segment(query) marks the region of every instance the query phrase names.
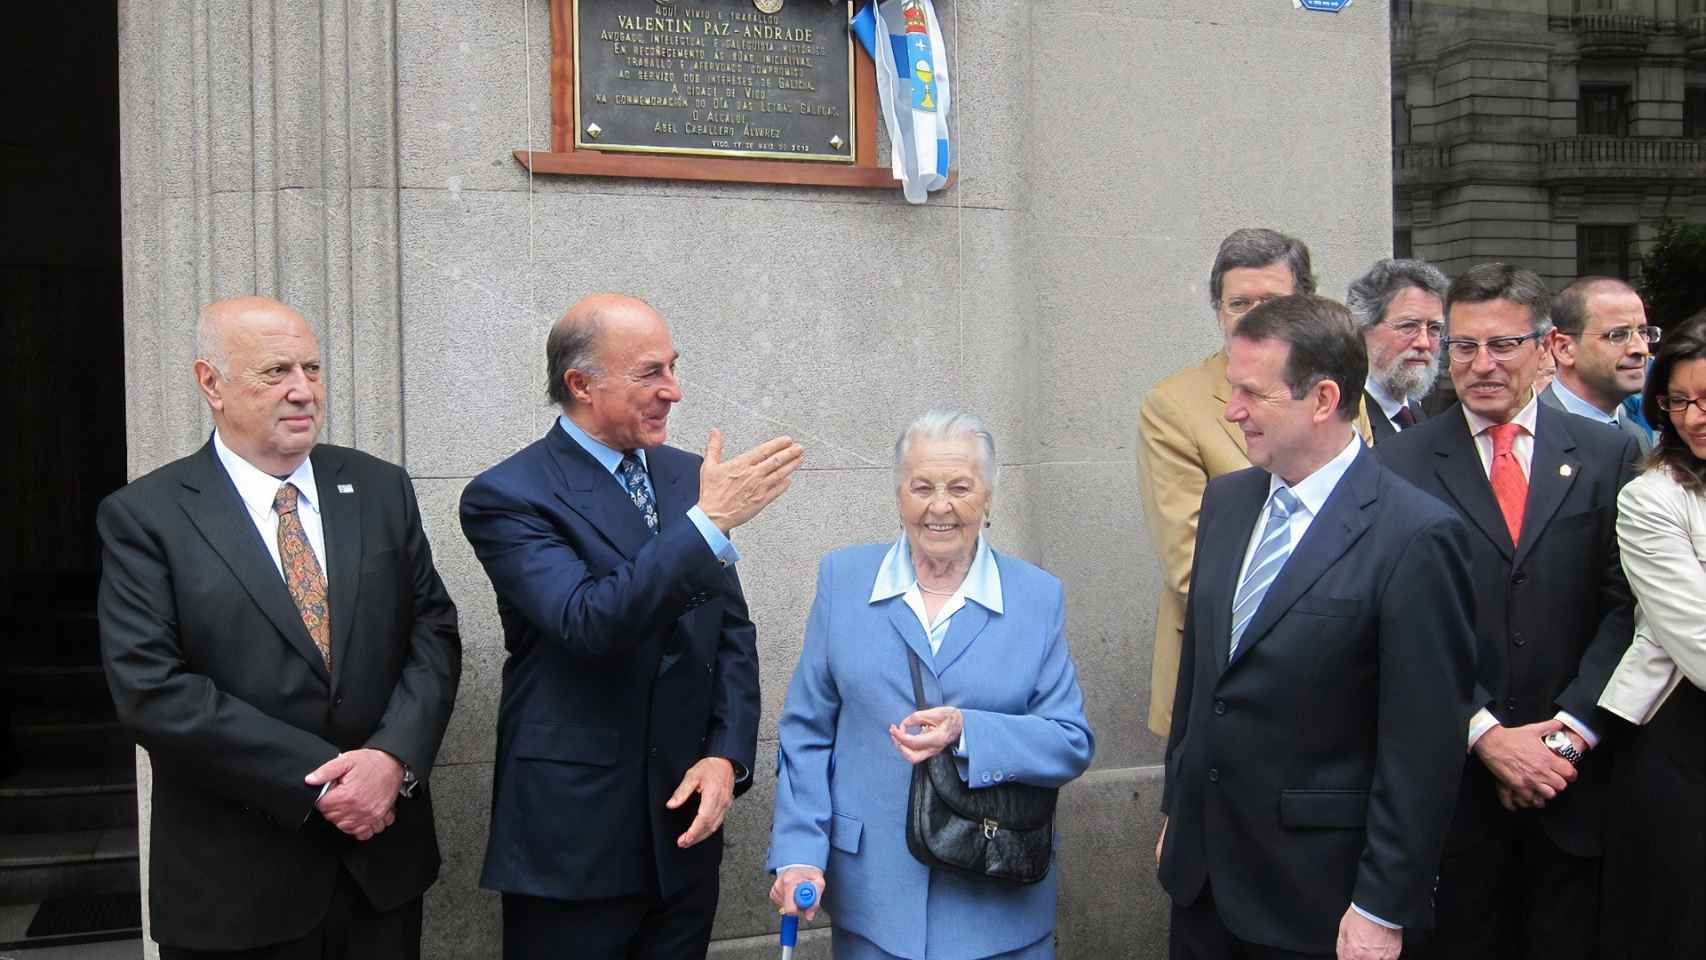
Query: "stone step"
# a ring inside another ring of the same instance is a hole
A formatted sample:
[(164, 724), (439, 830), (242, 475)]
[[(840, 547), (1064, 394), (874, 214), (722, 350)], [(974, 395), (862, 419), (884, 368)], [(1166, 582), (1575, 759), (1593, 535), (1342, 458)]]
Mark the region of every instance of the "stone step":
[(0, 780), (0, 834), (35, 834), (126, 827), (134, 829), (137, 823), (135, 764), (116, 763), (104, 768), (25, 769)]
[(111, 696), (102, 667), (98, 664), (77, 663), (73, 664), (13, 664), (0, 669), (0, 696), (8, 697), (14, 705), (68, 703), (91, 704), (104, 711), (110, 709)]
[(25, 904), (69, 895), (140, 891), (137, 831), (132, 827), (50, 833), (0, 834), (0, 904)]
[(16, 768), (24, 769), (104, 768), (118, 764), (134, 765), (134, 742), (127, 731), (113, 718), (64, 722), (16, 724), (11, 728)]

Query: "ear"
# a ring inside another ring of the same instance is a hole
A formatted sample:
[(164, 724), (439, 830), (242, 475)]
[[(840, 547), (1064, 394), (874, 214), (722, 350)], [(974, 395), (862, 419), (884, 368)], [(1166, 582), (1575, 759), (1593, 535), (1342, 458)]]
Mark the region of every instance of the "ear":
[(585, 371), (575, 368), (571, 368), (563, 373), (563, 382), (569, 396), (577, 405), (589, 402), (592, 380)]
[(1312, 413), (1313, 422), (1322, 423), (1337, 417), (1337, 410), (1342, 394), (1338, 384), (1331, 379), (1318, 382), (1314, 389), (1316, 401), (1316, 406)]
[(1553, 328), (1539, 344), (1552, 354), (1556, 366), (1574, 366), (1576, 342), (1577, 340)]
[(193, 371), (198, 387), (212, 410), (217, 412), (222, 410), (223, 405), (222, 390), (224, 379), (214, 367), (204, 359), (195, 359), (193, 366)]

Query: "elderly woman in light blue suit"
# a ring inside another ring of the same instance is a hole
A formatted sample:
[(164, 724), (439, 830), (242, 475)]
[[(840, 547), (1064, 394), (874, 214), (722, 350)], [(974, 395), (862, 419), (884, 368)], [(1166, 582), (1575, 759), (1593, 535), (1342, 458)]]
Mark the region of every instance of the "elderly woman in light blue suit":
[[(993, 551), (985, 538), (995, 486), (994, 440), (980, 420), (963, 412), (931, 411), (909, 425), (895, 446), (895, 474), (902, 533), (895, 541), (840, 549), (822, 560), (803, 648), (779, 722), (778, 784), (768, 869), (777, 873), (770, 898), (791, 913), (795, 886), (814, 882), (834, 920), (833, 949), (836, 960), (1035, 960), (1052, 957), (1056, 904), (1055, 870), (1037, 884), (1021, 885), (926, 867), (909, 853), (904, 835), (911, 766), (947, 749), (974, 789), (1013, 781), (1054, 788), (1079, 776), (1090, 763), (1094, 745), (1064, 633), (1064, 597), (1059, 580), (1027, 562)], [(915, 709), (907, 647), (918, 653), (929, 710)]]

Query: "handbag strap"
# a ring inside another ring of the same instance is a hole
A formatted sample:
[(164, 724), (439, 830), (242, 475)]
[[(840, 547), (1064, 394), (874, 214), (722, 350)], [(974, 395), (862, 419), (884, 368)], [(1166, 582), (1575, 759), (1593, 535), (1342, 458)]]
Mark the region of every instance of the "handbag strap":
[(918, 656), (911, 646), (907, 645), (913, 690), (917, 709), (921, 711), (927, 709), (921, 674), (921, 665)]

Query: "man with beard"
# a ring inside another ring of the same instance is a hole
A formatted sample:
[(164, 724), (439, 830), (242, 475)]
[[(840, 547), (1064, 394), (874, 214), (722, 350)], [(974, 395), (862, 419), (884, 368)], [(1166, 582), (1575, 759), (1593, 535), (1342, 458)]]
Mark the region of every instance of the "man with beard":
[(1539, 393), (1540, 401), (1555, 408), (1614, 426), (1636, 441), (1642, 454), (1651, 449), (1650, 433), (1622, 413), (1623, 400), (1640, 392), (1644, 386), (1651, 345), (1658, 340), (1659, 330), (1647, 322), (1643, 301), (1635, 290), (1620, 280), (1602, 277), (1587, 277), (1576, 280), (1559, 293), (1553, 304), (1550, 346), (1558, 367), (1551, 387)]
[(1382, 259), (1348, 287), (1346, 302), (1368, 349), (1369, 373), (1365, 389), (1365, 404), (1376, 445), (1415, 424), (1426, 416), (1419, 401), (1428, 393), (1437, 378), (1441, 343), (1445, 332), (1443, 300), (1450, 281), (1442, 271), (1424, 261), (1408, 259)]

